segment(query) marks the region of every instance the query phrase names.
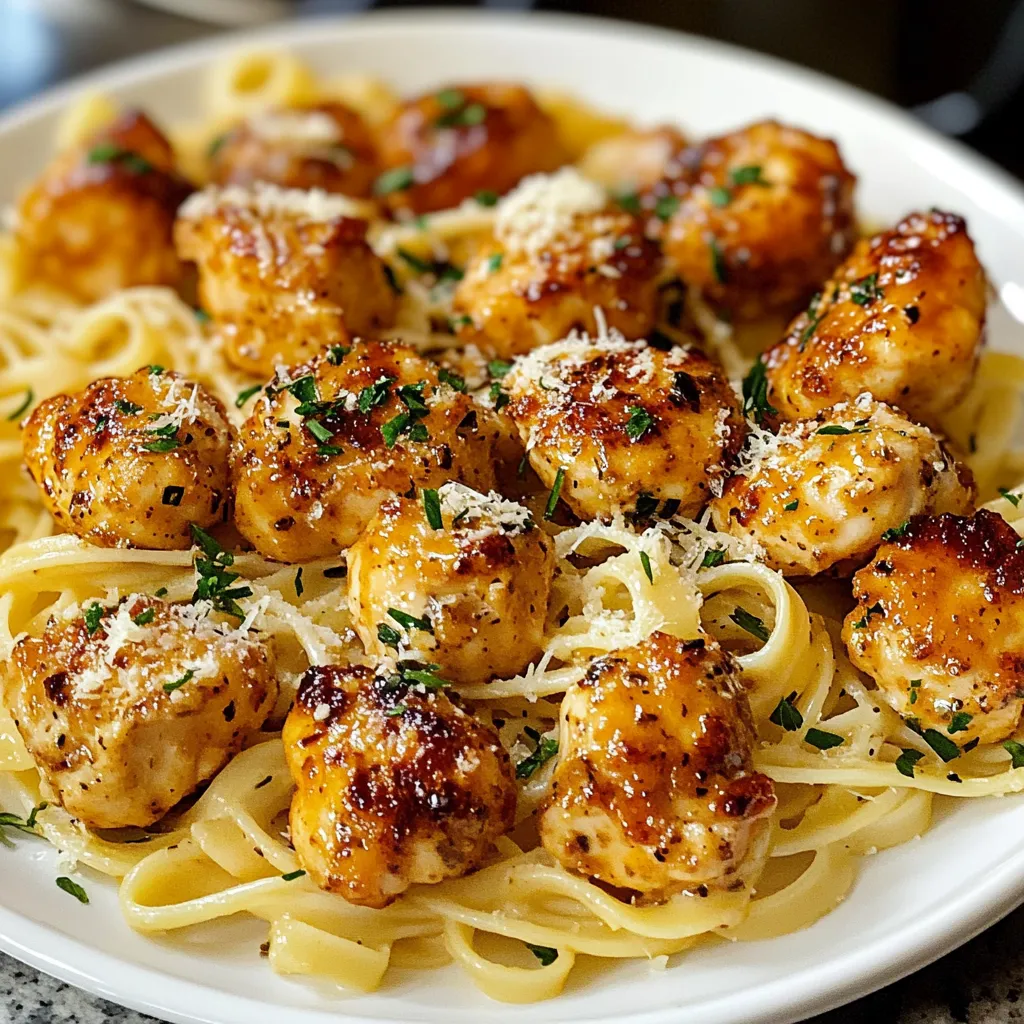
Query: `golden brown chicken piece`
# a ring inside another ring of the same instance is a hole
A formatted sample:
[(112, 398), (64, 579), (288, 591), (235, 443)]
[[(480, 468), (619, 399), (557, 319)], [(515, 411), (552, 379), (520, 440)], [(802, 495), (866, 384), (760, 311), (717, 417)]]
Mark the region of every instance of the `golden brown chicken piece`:
[(432, 683), (429, 687), (408, 677), (375, 675), (369, 667), (313, 667), (303, 676), (283, 733), (285, 753), (297, 790), (291, 805), (290, 834), (300, 862), (317, 885), (356, 904), (379, 908), (387, 905), (412, 884), (430, 884), (465, 874), (479, 866), (514, 821), (516, 789), (510, 761), (495, 732), (472, 717)]
[(464, 393), (439, 379), (437, 366), (410, 347), (395, 343), (358, 343), (350, 352), (338, 347), (291, 371), (287, 381), (276, 375), (241, 430), (234, 462), (236, 497), (235, 525), (264, 556), (284, 561), (300, 561), (328, 555), (351, 546), (387, 498), (456, 480), (488, 492), (495, 484), (494, 447), (498, 429), (490, 412)]
[(508, 406), (529, 455), (530, 464), (547, 487), (557, 489), (574, 514), (585, 520), (633, 511), (642, 492), (675, 504), (682, 515), (694, 517), (726, 476), (744, 440), (745, 426), (735, 395), (720, 368), (698, 350), (675, 347), (667, 351), (624, 339), (615, 331), (596, 338), (576, 335), (520, 358), (502, 382), (511, 399)]
[(212, 186), (191, 197), (182, 207), (174, 231), (180, 257), (198, 264), (201, 304), (213, 318), (224, 342), (226, 358), (237, 367), (256, 376), (269, 377), (279, 365), (297, 364), (333, 344), (344, 344), (357, 335), (372, 334), (392, 321), (396, 301), (383, 264), (366, 242), (367, 222), (353, 215), (355, 207), (344, 197), (317, 191), (304, 192), (258, 183), (249, 188)]
[(172, 147), (151, 120), (139, 111), (128, 111), (82, 145), (59, 154), (20, 199), (15, 220), (16, 239), (28, 276), (90, 303), (123, 288), (144, 285), (178, 285), (182, 268), (173, 246), (172, 231), (176, 210), (192, 189), (176, 172)]
[(386, 169), (378, 180), (376, 190), (393, 210), (408, 210), (417, 214), (454, 207), (481, 192), (504, 194), (527, 174), (553, 171), (568, 160), (552, 118), (540, 108), (528, 90), (515, 84), (488, 83), (450, 87), (404, 102), (379, 139), (381, 159)]
[(764, 121), (686, 149), (670, 159), (664, 179), (633, 201), (652, 217), (651, 223), (664, 246), (666, 259), (687, 285), (698, 290), (710, 303), (746, 320), (774, 310), (787, 311), (806, 300), (849, 251), (856, 236), (853, 206), (854, 176), (846, 169), (835, 143), (774, 121)]
[(687, 149), (687, 140), (679, 130), (672, 126), (665, 125), (649, 129), (632, 129), (601, 140), (589, 147), (577, 164), (581, 173), (620, 196), (652, 189), (661, 179), (676, 177), (682, 173), (682, 167), (676, 163), (679, 155)]
[(95, 602), (49, 622), (43, 636), (22, 638), (13, 649), (0, 692), (31, 755), (66, 811), (93, 828), (151, 825), (218, 771), (240, 750), (246, 736), (260, 727), (273, 707), (278, 690), (271, 651), (259, 640), (208, 619), (206, 606), (179, 606), (135, 593), (111, 608)]
[(962, 746), (975, 739), (994, 743), (1014, 733), (1024, 705), (1024, 658), (1020, 640), (1024, 627), (1024, 554), (1015, 531), (997, 514), (982, 508), (970, 516), (915, 516), (881, 545), (873, 561), (854, 576), (854, 594), (858, 603), (844, 621), (843, 636), (852, 664), (874, 678), (884, 699), (901, 715), (915, 719), (922, 729), (933, 729)]
[(787, 575), (848, 574), (868, 559), (886, 532), (898, 528), (914, 514), (968, 513), (974, 506), (976, 494), (971, 470), (957, 462), (936, 434), (866, 394), (854, 401), (833, 406), (813, 419), (783, 424), (777, 436), (756, 430), (750, 437), (749, 459), (742, 456), (736, 474), (726, 483), (724, 493), (709, 506), (717, 530), (752, 540), (765, 550), (767, 564)]
[(806, 418), (837, 402), (851, 399), (867, 389), (879, 400), (893, 403), (925, 422), (932, 423), (963, 396), (972, 381), (982, 346), (986, 299), (985, 275), (962, 217), (934, 210), (908, 215), (893, 228), (862, 241), (807, 309), (794, 320), (786, 337), (761, 357), (767, 368), (769, 402), (783, 419)]
[(40, 491), (43, 502), (62, 528), (100, 546), (131, 546), (154, 549), (188, 549), (191, 545), (190, 523), (206, 527), (229, 517), (231, 493), (230, 465), (231, 429), (220, 401), (199, 385), (172, 371), (150, 365), (125, 378), (102, 378), (74, 395), (59, 394), (40, 403), (24, 424), (23, 443), (26, 464)]
[(702, 886), (726, 889), (755, 884), (767, 852), (769, 818), (776, 804), (772, 781), (751, 769), (756, 733), (738, 669), (731, 657), (711, 641), (680, 639), (656, 632), (642, 643), (595, 660), (583, 680), (568, 689), (562, 704), (558, 762), (548, 800), (540, 813), (540, 835), (544, 848), (567, 869), (640, 894), (644, 903), (660, 902), (681, 891)]
[(215, 140), (210, 151), (210, 177), (216, 184), (249, 186), (258, 180), (291, 189), (316, 189), (362, 198), (370, 197), (379, 169), (373, 136), (359, 114), (341, 103), (329, 102), (309, 106), (269, 110), (252, 116)]
[(456, 683), (475, 683), (514, 676), (540, 655), (555, 560), (552, 540), (535, 525), (527, 508), (495, 493), (484, 495), (457, 482), (440, 487), (437, 510), (442, 528), (432, 526), (422, 499), (394, 498), (384, 503), (361, 537), (348, 551), (349, 607), (354, 624), (369, 655), (383, 656), (389, 649), (415, 652), (425, 661), (442, 663), (447, 678)]
[(530, 176), (498, 205), (494, 241), (480, 247), (455, 292), (453, 308), (462, 343), (473, 343), (487, 353), (507, 358), (564, 338), (573, 328), (597, 332), (595, 308), (603, 310), (608, 324), (632, 339), (646, 336), (654, 327), (659, 301), (658, 283), (662, 264), (657, 245), (644, 237), (640, 220), (610, 205), (604, 189), (567, 167), (554, 174)]

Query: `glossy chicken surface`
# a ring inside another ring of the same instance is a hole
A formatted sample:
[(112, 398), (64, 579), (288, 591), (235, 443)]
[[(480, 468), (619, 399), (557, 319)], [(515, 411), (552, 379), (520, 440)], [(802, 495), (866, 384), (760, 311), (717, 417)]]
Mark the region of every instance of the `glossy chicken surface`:
[(264, 556), (284, 561), (301, 561), (342, 550), (353, 544), (385, 499), (458, 480), (485, 492), (495, 487), (494, 442), (496, 430), (492, 414), (466, 394), (440, 381), (436, 364), (398, 343), (359, 343), (350, 351), (339, 347), (289, 372), (287, 379), (275, 377), (241, 429), (234, 461), (236, 527)]
[(582, 681), (571, 686), (563, 700), (559, 758), (549, 799), (540, 816), (540, 836), (545, 849), (569, 870), (639, 894), (642, 902), (658, 902), (680, 891), (704, 886), (728, 889), (750, 883), (759, 871), (766, 852), (768, 817), (776, 805), (773, 784), (750, 766), (756, 735), (737, 665), (711, 641), (679, 639), (656, 632), (642, 643), (595, 660)]
[(424, 660), (439, 662), (454, 683), (473, 683), (514, 676), (540, 655), (555, 560), (552, 540), (539, 529), (526, 508), (495, 493), (485, 495), (459, 484), (447, 483), (439, 490), (440, 529), (430, 525), (422, 499), (393, 498), (383, 504), (374, 520), (347, 553), (350, 613), (368, 654), (384, 656), (389, 648), (414, 651)]
[(792, 324), (786, 337), (762, 357), (767, 367), (770, 403), (784, 419), (806, 418), (839, 401), (849, 400), (866, 390), (929, 424), (957, 403), (972, 382), (983, 342), (987, 281), (962, 217), (935, 210), (908, 215), (891, 229), (864, 240)]
[(982, 508), (970, 516), (914, 517), (894, 538), (882, 544), (872, 562), (853, 577), (856, 606), (845, 619), (843, 635), (852, 663), (875, 679), (883, 696), (899, 713), (949, 737), (961, 746), (979, 737), (985, 743), (1000, 741), (1015, 732), (1024, 704), (1024, 659), (1021, 652), (1021, 637), (1024, 633), (1024, 554), (1014, 530), (999, 515)]
[(23, 274), (32, 279), (69, 293), (84, 303), (98, 300), (120, 289), (144, 285), (178, 285), (183, 271), (174, 247), (172, 234), (175, 212), (192, 188), (176, 171), (173, 152), (168, 141), (145, 113), (129, 111), (84, 143), (59, 154), (20, 198), (15, 216), (15, 238), (24, 263)]
[(723, 495), (710, 504), (716, 529), (753, 540), (766, 552), (766, 564), (790, 576), (809, 576), (824, 572), (843, 575), (862, 564), (874, 551), (886, 531), (897, 529), (914, 514), (967, 513), (974, 507), (976, 495), (971, 471), (957, 461), (936, 434), (866, 394), (822, 412), (814, 419), (783, 424), (776, 437), (760, 431), (753, 437), (749, 463), (726, 483)]
[(517, 795), (510, 761), (495, 732), (456, 705), (444, 692), (362, 667), (324, 666), (310, 669), (302, 679), (283, 737), (290, 771), (297, 787), (290, 811), (290, 835), (301, 863), (318, 886), (367, 907), (384, 907), (413, 884), (433, 883), (463, 874), (479, 866), (492, 851), (494, 842), (512, 826)]
[(269, 377), (278, 366), (299, 363), (334, 344), (348, 343), (355, 335), (372, 334), (392, 322), (395, 299), (383, 264), (366, 242), (367, 222), (354, 215), (358, 210), (344, 197), (286, 189), (259, 183), (250, 187), (207, 188), (182, 206), (174, 231), (180, 257), (198, 266), (200, 299), (223, 340), (225, 356), (235, 366), (256, 376)]
[(26, 745), (51, 789), (69, 813), (91, 827), (149, 826), (216, 773), (242, 748), (243, 741), (263, 724), (279, 692), (272, 654), (261, 641), (210, 620), (204, 607), (173, 605), (138, 593), (111, 607), (95, 601), (67, 616), (51, 619), (41, 637), (24, 637), (14, 647), (0, 691)]
[(229, 518), (231, 501), (230, 456), (232, 433), (221, 403), (202, 386), (173, 371), (148, 365), (127, 378), (102, 378), (74, 395), (57, 395), (40, 403), (25, 423), (22, 438), (25, 460), (46, 507), (64, 529), (100, 546), (129, 546), (158, 549), (185, 549), (191, 546), (190, 523), (205, 527)]
[(743, 443), (745, 427), (735, 395), (719, 366), (697, 350), (675, 347), (666, 352), (611, 332), (595, 340), (581, 335), (537, 350), (517, 362), (502, 383), (511, 398), (508, 409), (525, 444), (531, 465), (547, 488), (553, 488), (561, 473), (560, 496), (577, 516), (587, 519), (633, 510), (641, 493), (679, 503), (680, 514), (694, 516), (728, 474), (730, 464)]

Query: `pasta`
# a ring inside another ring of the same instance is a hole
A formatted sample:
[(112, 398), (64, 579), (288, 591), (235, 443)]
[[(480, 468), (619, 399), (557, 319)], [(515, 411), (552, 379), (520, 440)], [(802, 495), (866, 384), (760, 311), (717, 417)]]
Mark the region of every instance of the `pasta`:
[[(558, 996), (579, 956), (664, 962), (704, 942), (766, 939), (813, 924), (855, 888), (858, 858), (907, 841), (929, 828), (935, 801), (1014, 794), (1024, 789), (1016, 730), (1003, 742), (956, 746), (954, 773), (925, 734), (883, 700), (875, 681), (853, 666), (839, 633), (852, 601), (844, 579), (790, 580), (768, 566), (756, 540), (713, 529), (707, 512), (692, 521), (669, 511), (615, 509), (592, 521), (553, 517), (563, 470), (550, 487), (520, 485), (530, 514), (551, 539), (554, 568), (540, 654), (517, 675), (456, 686), (464, 706), (496, 735), (517, 770), (515, 824), (473, 871), (411, 886), (384, 907), (362, 905), (320, 888), (292, 842), (287, 818), (294, 791), (280, 730), (310, 667), (371, 665), (359, 640), (343, 553), (293, 565), (274, 561), (224, 535), (225, 549), (161, 550), (96, 546), (58, 529), (23, 464), (20, 422), (42, 401), (147, 367), (177, 371), (221, 400), (234, 427), (241, 430), (267, 382), (231, 365), (217, 329), (174, 286), (135, 283), (86, 304), (34, 280), (24, 253), (5, 238), (0, 313), (0, 463), (6, 483), (0, 499), (0, 649), (7, 664), (25, 637), (40, 637), (50, 622), (72, 622), (91, 606), (116, 607), (132, 595), (153, 595), (182, 606), (194, 601), (206, 573), (238, 573), (240, 616), (224, 603), (213, 611), (217, 641), (253, 634), (273, 651), (280, 691), (273, 711), (201, 793), (152, 826), (94, 830), (66, 811), (14, 720), (10, 695), (0, 707), (0, 795), (4, 812), (57, 848), (64, 862), (114, 880), (125, 919), (141, 935), (170, 933), (243, 912), (266, 922), (268, 965), (282, 974), (324, 978), (362, 993), (387, 985), (390, 972), (456, 963), (482, 992), (498, 1001), (529, 1002)], [(732, 653), (744, 682), (756, 736), (751, 769), (772, 780), (777, 804), (767, 829), (765, 865), (753, 885), (686, 887), (659, 900), (644, 900), (568, 868), (538, 839), (538, 812), (551, 801), (558, 756), (539, 757), (559, 736), (561, 703), (599, 662), (662, 634), (684, 643), (704, 639)], [(501, 413), (503, 366), (498, 376), (451, 315), (459, 267), (495, 239), (496, 197), (478, 195), (428, 217), (375, 218), (366, 239), (401, 290), (394, 322), (380, 332), (432, 355), (488, 415)], [(210, 68), (202, 118), (172, 133), (180, 168), (196, 181), (205, 178), (207, 148), (235, 122), (267, 109), (340, 99), (378, 130), (392, 121), (401, 102), (384, 83), (354, 74), (321, 82), (290, 54), (239, 54)], [(1024, 475), (1024, 452), (1013, 448), (1024, 386), (1024, 362), (986, 350), (967, 393), (941, 416), (938, 427), (963, 454), (986, 506), (1024, 535), (1018, 491), (1004, 489)], [(675, 312), (658, 311), (661, 340), (704, 347), (735, 383), (752, 365), (750, 342), (693, 289)], [(632, 129), (559, 94), (542, 94), (540, 105), (563, 129), (567, 158)], [(91, 96), (70, 111), (60, 128), (59, 148), (73, 147), (114, 121), (111, 101)], [(529, 454), (547, 426), (520, 409), (516, 390), (511, 412)], [(607, 355), (623, 344), (598, 309), (591, 343)], [(754, 445), (772, 446), (763, 421), (748, 426)], [(279, 395), (298, 382), (283, 368), (275, 379)], [(540, 370), (540, 387), (558, 396), (563, 386)]]

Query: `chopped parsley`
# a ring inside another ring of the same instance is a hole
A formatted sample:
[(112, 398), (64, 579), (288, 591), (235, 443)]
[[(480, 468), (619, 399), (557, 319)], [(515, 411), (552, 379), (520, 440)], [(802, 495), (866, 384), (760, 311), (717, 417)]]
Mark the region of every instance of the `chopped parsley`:
[(30, 386), (26, 391), (22, 400), (18, 405), (7, 417), (7, 422), (12, 422), (18, 420), (28, 409), (34, 399), (34, 391)]
[(192, 603), (202, 600), (210, 601), (214, 609), (244, 620), (246, 614), (237, 603), (237, 599), (252, 596), (252, 589), (246, 585), (235, 587), (231, 585), (240, 578), (240, 574), (229, 570), (234, 562), (234, 555), (225, 549), (207, 532), (193, 523), (191, 529), (193, 540), (200, 550), (200, 554), (195, 557), (194, 564), (197, 577), (196, 587), (192, 596)]
[(803, 724), (803, 718), (801, 713), (794, 703), (797, 693), (793, 691), (789, 696), (781, 699), (772, 713), (769, 720), (786, 731), (797, 731)]
[(169, 694), (177, 690), (192, 680), (195, 674), (194, 670), (189, 669), (178, 680), (163, 683), (163, 690)]
[(417, 617), (398, 609), (393, 608), (389, 608), (387, 614), (391, 618), (408, 631), (416, 629), (433, 634), (434, 630), (431, 622), (426, 616), (422, 617)]
[(544, 520), (551, 520), (553, 517), (558, 504), (565, 476), (565, 469), (560, 467), (557, 471), (553, 484), (546, 503), (544, 515)]
[(480, 190), (475, 193), (474, 199), (479, 205), (487, 207), (492, 207), (496, 205), (499, 198), (496, 192), (489, 190)]
[(653, 418), (643, 406), (633, 405), (626, 408), (629, 418), (625, 426), (625, 431), (630, 440), (634, 442), (639, 440), (651, 430), (654, 424)]
[(177, 436), (178, 428), (176, 424), (172, 422), (160, 427), (151, 429), (147, 432), (155, 436), (153, 440), (144, 442), (142, 446), (145, 450), (156, 453), (166, 453), (181, 447), (183, 443)]
[(645, 574), (650, 582), (653, 583), (653, 573), (650, 558), (646, 551), (641, 551), (639, 557)]
[(105, 614), (105, 610), (98, 602), (94, 602), (84, 610), (84, 619), (88, 634), (92, 635), (100, 628), (101, 620)]
[(405, 434), (413, 441), (429, 441), (429, 434), (425, 425), (420, 422), (430, 411), (423, 398), (425, 382), (414, 384), (404, 385), (397, 389), (398, 396), (407, 409), (381, 426), (381, 432), (386, 446), (390, 449), (394, 447), (400, 437)]
[(759, 359), (751, 368), (742, 383), (743, 411), (744, 415), (753, 418), (759, 425), (763, 425), (766, 416), (775, 414), (779, 411), (769, 403), (768, 396), (767, 365)]
[(999, 494), (1007, 501), (1015, 507), (1019, 506), (1021, 500), (1021, 496), (1013, 493), (1005, 488), (999, 488)]
[(840, 424), (829, 424), (817, 429), (815, 433), (819, 435), (833, 436), (840, 436), (858, 433), (867, 433), (870, 428), (866, 425), (860, 425), (850, 428)]
[(521, 779), (529, 779), (535, 771), (556, 755), (559, 749), (559, 743), (556, 737), (543, 736), (536, 730), (531, 727), (526, 727), (523, 732), (534, 741), (535, 747), (534, 751), (518, 763), (515, 770), (516, 778)]
[(556, 961), (558, 957), (558, 950), (550, 947), (537, 945), (525, 942), (527, 949), (535, 956), (542, 966), (547, 967)]
[(12, 813), (0, 811), (0, 845), (13, 846), (10, 840), (3, 832), (6, 828), (37, 837), (41, 835), (36, 826), (38, 814), (47, 808), (48, 803), (44, 801), (33, 808), (28, 817), (24, 819)]
[(393, 168), (384, 172), (376, 179), (373, 190), (376, 195), (381, 196), (408, 189), (414, 184), (414, 174), (411, 166), (406, 165)]
[(306, 875), (306, 870), (298, 869), (291, 872), (280, 875), (282, 880), (288, 882), (298, 879)]
[(143, 626), (151, 624), (155, 616), (155, 609), (152, 607), (145, 609), (137, 615), (132, 618), (134, 625)]
[(919, 691), (922, 681), (921, 679), (914, 679), (909, 682), (910, 687), (909, 704), (912, 705), (917, 702), (919, 695)]
[(706, 551), (700, 564), (700, 568), (712, 568), (722, 564), (725, 560), (725, 551), (720, 548), (713, 548)]
[(1011, 755), (1011, 767), (1015, 769), (1024, 767), (1024, 744), (1012, 739), (1008, 739), (1003, 742), (1003, 747)]
[(429, 690), (438, 690), (446, 688), (451, 685), (448, 681), (436, 675), (434, 671), (441, 667), (435, 664), (429, 664), (420, 669), (402, 667), (400, 671), (400, 680), (410, 686), (417, 685)]
[(162, 495), (162, 504), (176, 507), (180, 506), (181, 501), (184, 495), (184, 487), (179, 485), (170, 485), (164, 488)]
[(740, 186), (753, 184), (765, 186), (769, 183), (762, 178), (762, 167), (759, 165), (747, 165), (735, 168), (730, 171), (730, 179), (733, 185)]
[(946, 736), (934, 729), (928, 728), (922, 733), (922, 737), (943, 762), (948, 762), (960, 756), (960, 748)]
[(624, 210), (634, 215), (639, 215), (641, 212), (641, 204), (638, 194), (633, 190), (628, 192), (623, 192), (613, 193), (612, 199)]
[(440, 507), (440, 502), (437, 489), (422, 489), (422, 499), (427, 520), (432, 529), (439, 530), (443, 529), (444, 525)]
[(806, 345), (824, 318), (827, 309), (818, 315), (816, 311), (823, 295), (819, 292), (812, 297), (805, 314), (807, 322), (801, 331), (799, 337), (799, 351), (804, 351)]
[(717, 207), (724, 207), (728, 205), (732, 198), (732, 193), (728, 188), (721, 186), (716, 186), (709, 189), (708, 194), (709, 199), (712, 204)]
[(726, 261), (718, 242), (716, 238), (712, 236), (709, 240), (709, 250), (712, 270), (716, 281), (721, 284), (727, 283), (729, 275)]
[(497, 252), (499, 253), (494, 253), (487, 259), (487, 268), (489, 273), (493, 273), (501, 268), (503, 261), (503, 253)]
[(770, 632), (764, 624), (763, 620), (741, 607), (737, 607), (729, 617), (738, 626), (762, 642), (767, 642), (770, 637)]
[(339, 366), (344, 358), (351, 352), (351, 348), (343, 345), (332, 345), (327, 349), (326, 359), (329, 364), (333, 366)]
[(236, 408), (241, 408), (255, 395), (261, 390), (261, 385), (257, 384), (239, 391), (235, 399), (235, 403)]
[(458, 392), (465, 393), (467, 390), (466, 382), (464, 377), (445, 368), (441, 367), (438, 372), (438, 378), (440, 382), (449, 386)]
[(99, 144), (89, 151), (87, 155), (87, 163), (92, 164), (117, 164), (125, 168), (134, 174), (143, 175), (155, 170), (153, 165), (137, 153), (108, 142)]
[(307, 419), (304, 425), (309, 432), (318, 442), (322, 444), (330, 441), (334, 436), (333, 432), (318, 420), (311, 419)]
[(854, 622), (852, 628), (857, 629), (862, 629), (867, 627), (870, 618), (877, 614), (885, 615), (884, 606), (877, 602), (866, 610), (865, 615), (858, 621)]
[(403, 714), (408, 710), (408, 706), (406, 704), (400, 703), (385, 712), (385, 717), (397, 717)]
[(878, 286), (878, 273), (872, 273), (850, 284), (850, 299), (856, 304), (866, 307), (883, 296), (883, 292)]
[(491, 377), (500, 380), (504, 378), (513, 368), (513, 363), (501, 360), (491, 360), (486, 366)]
[(390, 647), (397, 650), (402, 638), (398, 630), (386, 623), (379, 623), (377, 626), (377, 636), (379, 641), (386, 647)]
[(974, 716), (964, 711), (957, 711), (952, 715), (951, 720), (947, 727), (947, 733), (952, 734), (962, 731), (966, 731)]
[(886, 529), (881, 536), (881, 540), (885, 542), (892, 542), (902, 538), (907, 534), (910, 526), (909, 518), (897, 527)]
[(381, 405), (387, 400), (391, 386), (397, 379), (396, 377), (385, 375), (376, 382), (363, 388), (358, 395), (357, 405), (359, 412), (366, 414), (376, 407)]
[(837, 734), (815, 728), (810, 728), (805, 735), (805, 741), (815, 747), (821, 750), (825, 750), (842, 745), (845, 741), (843, 736)]
[(914, 767), (924, 756), (921, 752), (911, 748), (904, 748), (895, 762), (896, 769), (903, 775), (910, 778), (915, 778), (915, 773)]
[(657, 218), (663, 221), (669, 220), (678, 209), (680, 205), (680, 199), (674, 195), (667, 195), (659, 198), (656, 202), (654, 209), (655, 214)]
[(88, 905), (90, 901), (85, 889), (79, 884), (66, 876), (61, 876), (56, 878), (56, 884), (59, 889), (72, 896), (79, 902), (84, 905)]
[(786, 511), (793, 511), (798, 509), (799, 505), (799, 499), (795, 499), (783, 505), (783, 509)]
[(147, 367), (149, 374), (157, 376), (161, 375), (165, 372), (165, 368), (161, 365), (157, 364), (151, 364)]

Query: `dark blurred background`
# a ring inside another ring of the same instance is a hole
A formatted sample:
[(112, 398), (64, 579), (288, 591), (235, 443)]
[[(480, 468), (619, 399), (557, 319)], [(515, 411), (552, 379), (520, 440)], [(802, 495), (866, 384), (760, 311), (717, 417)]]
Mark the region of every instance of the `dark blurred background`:
[[(855, 4), (829, 0), (581, 0), (566, 4), (554, 0), (465, 0), (448, 6), (480, 6), (510, 10), (560, 10), (614, 17), (677, 29), (736, 43), (832, 74), (913, 110), (940, 130), (958, 137), (1024, 179), (1024, 137), (1020, 130), (1024, 106), (1024, 0), (859, 0)], [(382, 0), (127, 0), (0, 0), (0, 109), (10, 105), (61, 79), (125, 56), (275, 18), (310, 16), (400, 6), (433, 6)]]

